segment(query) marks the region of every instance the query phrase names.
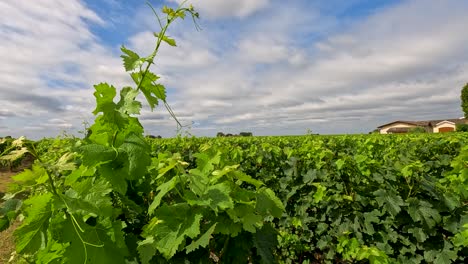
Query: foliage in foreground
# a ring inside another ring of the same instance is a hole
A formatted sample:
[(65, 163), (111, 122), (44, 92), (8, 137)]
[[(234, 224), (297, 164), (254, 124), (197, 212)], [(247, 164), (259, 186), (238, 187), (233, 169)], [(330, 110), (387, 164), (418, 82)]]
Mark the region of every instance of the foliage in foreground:
[(278, 253), (281, 263), (335, 263), (367, 261), (374, 263), (466, 263), (468, 254), (468, 147), (468, 138), (465, 133), (425, 134), (350, 136), (222, 138), (213, 139), (201, 138), (186, 139), (182, 138), (153, 141), (152, 148), (155, 153), (178, 151), (194, 167), (194, 153), (207, 144), (223, 153), (223, 159), (234, 164), (240, 164), (240, 169), (247, 174), (263, 181), (279, 195), (288, 213), (274, 224), (280, 232)]
[[(60, 147), (42, 154), (32, 147), (18, 145), (19, 149), (26, 151), (37, 159), (32, 168), (14, 177), (17, 184), (12, 185), (10, 199), (23, 192), (31, 195), (20, 205), (24, 220), (16, 232), (16, 251), (22, 258), (35, 263), (198, 263), (244, 263), (251, 262), (271, 263), (275, 261), (273, 253), (277, 243), (277, 231), (271, 226), (270, 221), (282, 215), (284, 210), (282, 203), (269, 188), (259, 181), (238, 170), (238, 165), (227, 165), (217, 150), (207, 148), (201, 153), (194, 155), (196, 166), (187, 170), (187, 164), (176, 154), (151, 156), (151, 149), (143, 135), (143, 128), (137, 117), (143, 105), (135, 99), (141, 92), (152, 109), (162, 102), (167, 106), (164, 86), (158, 83), (159, 76), (149, 71), (160, 46), (163, 42), (175, 47), (175, 41), (166, 35), (167, 27), (177, 19), (184, 19), (187, 14), (195, 19), (199, 16), (192, 7), (164, 8), (165, 24), (161, 24), (161, 31), (154, 34), (156, 38), (156, 49), (146, 58), (122, 46), (124, 66), (135, 82), (135, 87), (125, 87), (120, 90), (120, 98), (115, 102), (117, 91), (115, 87), (106, 83), (95, 85), (96, 109), (92, 112), (97, 116), (85, 140), (58, 140), (53, 142)], [(6, 213), (8, 221), (15, 215), (18, 205), (14, 203)]]

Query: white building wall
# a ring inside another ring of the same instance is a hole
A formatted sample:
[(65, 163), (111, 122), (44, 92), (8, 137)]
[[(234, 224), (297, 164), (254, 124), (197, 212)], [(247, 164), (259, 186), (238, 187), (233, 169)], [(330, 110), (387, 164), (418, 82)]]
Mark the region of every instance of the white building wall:
[(456, 128), (456, 125), (454, 123), (450, 122), (442, 122), (438, 124), (436, 124), (438, 125), (434, 127), (433, 130), (434, 133), (439, 133), (439, 128), (446, 127), (450, 127), (454, 129), (455, 132)]
[(389, 133), (387, 131), (391, 128), (412, 128), (417, 127), (417, 126), (404, 123), (396, 123), (385, 127), (381, 129), (380, 130), (380, 134), (387, 134)]

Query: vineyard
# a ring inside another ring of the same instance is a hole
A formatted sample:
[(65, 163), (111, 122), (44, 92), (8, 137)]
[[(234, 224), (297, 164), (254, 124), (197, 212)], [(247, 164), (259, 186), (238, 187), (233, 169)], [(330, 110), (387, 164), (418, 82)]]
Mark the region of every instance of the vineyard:
[(332, 136), (270, 137), (219, 139), (187, 139), (155, 140), (152, 144), (153, 153), (171, 153), (178, 150), (183, 160), (194, 166), (194, 154), (206, 148), (218, 150), (226, 164), (239, 164), (242, 171), (262, 181), (276, 192), (287, 211), (274, 224), (280, 233), (277, 255), (281, 263), (332, 263), (348, 260), (368, 259), (372, 263), (465, 263), (468, 252), (465, 227), (468, 227), (467, 150), (466, 144), (468, 140), (466, 134), (445, 135), (416, 135), (394, 136), (371, 135), (367, 136)]
[[(130, 239), (138, 239), (137, 234), (148, 232), (148, 226), (142, 228), (142, 223), (154, 221), (194, 221), (200, 208), (206, 205), (210, 212), (203, 212), (195, 230), (201, 236), (197, 239), (179, 239), (180, 244), (168, 249), (169, 243), (177, 237), (161, 236), (163, 242), (149, 251), (159, 257), (145, 257), (139, 242), (133, 252), (142, 263), (162, 263), (165, 257), (172, 263), (196, 257), (201, 263), (258, 263), (352, 263), (367, 260), (371, 263), (465, 263), (468, 252), (468, 199), (467, 176), (468, 138), (463, 134), (385, 136), (377, 135), (351, 136), (248, 137), (242, 138), (193, 138), (155, 139), (147, 140), (151, 150), (151, 163), (146, 174), (153, 175), (138, 192), (115, 179), (97, 181), (84, 166), (63, 178), (63, 185), (74, 183), (80, 175), (88, 178), (78, 186), (86, 189), (68, 189), (63, 197), (73, 211), (81, 229), (94, 229), (97, 220), (118, 213), (122, 214), (108, 224), (107, 231), (88, 238), (96, 243), (102, 241), (101, 247), (89, 246), (89, 254), (94, 254), (89, 263), (94, 263), (117, 242), (131, 255)], [(49, 165), (59, 167), (62, 172), (70, 169), (66, 153), (82, 141), (77, 139), (50, 139), (33, 143)], [(20, 192), (33, 185), (36, 193), (47, 186), (47, 173), (35, 166), (13, 178), (18, 182), (10, 187), (12, 192)], [(215, 182), (225, 177), (222, 184), (212, 184), (211, 190), (219, 190), (196, 199), (194, 182), (185, 190), (181, 186), (183, 181), (190, 181), (190, 177), (200, 177), (200, 181)], [(11, 204), (38, 205), (38, 199), (54, 199), (40, 194), (22, 202), (12, 196), (4, 203), (15, 210), (3, 214), (4, 222), (10, 221), (19, 207)], [(160, 228), (167, 232), (180, 231), (181, 225), (156, 225), (153, 232)], [(70, 255), (83, 261), (84, 252), (81, 245)], [(60, 221), (50, 213), (41, 218), (45, 222)], [(33, 221), (16, 231), (27, 235)], [(195, 255), (189, 251), (196, 245), (207, 248)], [(229, 254), (218, 260), (226, 242)], [(114, 262), (126, 255), (110, 255), (108, 261)], [(39, 208), (31, 207), (26, 209), (25, 214), (35, 214)], [(73, 221), (64, 227), (73, 235)], [(40, 248), (39, 240), (33, 250), (37, 251), (53, 249)], [(186, 250), (174, 255), (183, 244)], [(29, 244), (22, 250), (31, 254)], [(92, 162), (99, 162), (99, 157), (93, 156)], [(23, 239), (19, 238), (18, 252)], [(30, 243), (39, 238), (30, 237)], [(149, 241), (156, 243), (153, 235)], [(47, 206), (58, 206), (47, 202)], [(109, 229), (120, 234), (110, 233)]]
[(16, 249), (10, 261), (17, 263), (100, 263), (397, 263), (466, 263), (468, 258), (468, 137), (466, 133), (390, 135), (375, 135), (195, 138), (151, 139), (144, 136), (144, 129), (138, 118), (143, 105), (137, 98), (143, 98), (151, 109), (163, 105), (177, 119), (166, 101), (166, 88), (158, 81), (160, 77), (150, 71), (162, 43), (176, 47), (176, 41), (165, 34), (174, 21), (188, 17), (196, 21), (198, 14), (193, 7), (180, 6), (175, 9), (164, 7), (162, 19), (155, 13), (162, 31), (154, 33), (156, 49), (145, 58), (122, 46), (124, 67), (134, 82), (134, 86), (118, 89), (106, 82), (95, 85), (95, 119), (84, 138), (62, 137), (34, 142), (24, 138), (0, 140), (0, 163), (2, 167), (15, 168), (26, 158), (34, 161), (31, 167), (14, 176), (0, 207), (0, 229), (4, 230), (19, 221), (20, 225), (14, 232)]

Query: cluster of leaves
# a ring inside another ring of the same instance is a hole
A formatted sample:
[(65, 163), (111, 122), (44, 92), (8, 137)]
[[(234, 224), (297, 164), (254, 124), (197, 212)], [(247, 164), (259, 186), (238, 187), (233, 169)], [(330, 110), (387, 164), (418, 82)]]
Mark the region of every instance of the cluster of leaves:
[(467, 240), (468, 230), (468, 165), (467, 137), (462, 134), (409, 134), (405, 135), (390, 135), (295, 137), (221, 138), (167, 139), (152, 145), (154, 152), (165, 152), (177, 148), (191, 166), (195, 166), (194, 155), (201, 146), (208, 144), (222, 152), (225, 160), (240, 165), (240, 169), (247, 174), (263, 181), (278, 194), (286, 209), (287, 215), (274, 224), (280, 231), (278, 254), (282, 263), (333, 263), (366, 259), (372, 263), (466, 263), (468, 254)]
[(17, 139), (9, 138), (0, 138), (0, 168), (6, 168), (10, 170), (20, 164), (22, 160), (28, 152), (28, 148), (34, 148), (34, 144), (31, 140), (27, 140), (23, 137), (21, 137)]
[(468, 83), (462, 88), (461, 93), (461, 97), (460, 95), (461, 103), (461, 107), (465, 118), (468, 118)]
[(48, 151), (44, 152), (20, 144), (20, 149), (28, 152), (36, 158), (35, 165), (14, 177), (16, 184), (11, 185), (9, 199), (20, 193), (30, 193), (29, 198), (18, 204), (9, 200), (1, 213), (7, 216), (6, 221), (10, 221), (20, 209), (25, 221), (15, 232), (17, 253), (30, 262), (39, 263), (246, 263), (275, 263), (274, 250), (277, 244), (277, 231), (272, 227), (271, 220), (282, 216), (284, 210), (282, 202), (260, 181), (252, 178), (238, 169), (238, 165), (227, 165), (219, 152), (207, 146), (199, 153), (194, 155), (195, 167), (189, 168), (175, 149), (170, 155), (152, 155), (150, 146), (143, 135), (143, 128), (137, 117), (143, 105), (135, 99), (142, 93), (152, 110), (162, 101), (166, 106), (166, 95), (164, 86), (157, 82), (160, 77), (149, 71), (162, 42), (175, 46), (175, 41), (166, 35), (167, 28), (174, 21), (189, 15), (195, 19), (199, 16), (192, 7), (180, 6), (176, 9), (163, 7), (164, 22), (158, 17), (162, 31), (153, 35), (157, 38), (154, 53), (144, 58), (122, 46), (124, 67), (130, 74), (135, 83), (135, 87), (125, 87), (120, 90), (120, 97), (116, 103), (117, 89), (106, 83), (95, 85), (96, 108), (93, 112), (96, 116), (85, 139), (58, 139), (48, 142)]
[(468, 124), (457, 124), (456, 127), (456, 131), (461, 132), (468, 132)]

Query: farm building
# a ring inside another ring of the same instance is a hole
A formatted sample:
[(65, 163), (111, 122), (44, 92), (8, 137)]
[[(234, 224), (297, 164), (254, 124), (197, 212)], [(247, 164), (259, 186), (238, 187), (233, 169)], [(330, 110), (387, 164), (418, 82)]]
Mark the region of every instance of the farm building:
[(439, 120), (417, 121), (396, 121), (382, 125), (378, 127), (380, 134), (406, 133), (416, 128), (423, 128), (427, 132), (432, 133), (451, 132), (456, 130), (456, 125), (461, 124), (468, 124), (468, 119), (462, 118), (457, 119), (447, 119)]

